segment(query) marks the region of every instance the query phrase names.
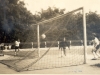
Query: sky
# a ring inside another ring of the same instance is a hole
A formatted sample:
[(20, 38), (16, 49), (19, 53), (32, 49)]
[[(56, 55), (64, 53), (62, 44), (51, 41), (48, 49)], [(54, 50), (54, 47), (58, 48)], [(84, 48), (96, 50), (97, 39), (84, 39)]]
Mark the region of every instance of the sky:
[(42, 8), (43, 9), (47, 9), (50, 5), (50, 7), (56, 7), (62, 9), (64, 9), (65, 7), (66, 11), (66, 12), (74, 10), (81, 7), (84, 7), (86, 12), (92, 11), (95, 12), (96, 11), (99, 15), (100, 13), (100, 0), (22, 0), (25, 2), (27, 9), (33, 13), (34, 15), (36, 12), (40, 12)]

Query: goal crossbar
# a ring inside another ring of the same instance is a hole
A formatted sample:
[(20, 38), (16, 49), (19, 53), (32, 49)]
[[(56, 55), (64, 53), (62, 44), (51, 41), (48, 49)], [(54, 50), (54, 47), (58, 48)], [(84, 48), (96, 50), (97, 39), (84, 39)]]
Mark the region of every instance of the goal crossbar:
[(76, 9), (65, 14), (60, 15), (47, 20), (42, 21), (35, 24), (31, 24), (34, 25), (41, 25), (41, 24), (49, 22), (53, 20), (61, 18), (61, 17), (69, 15), (71, 13), (75, 12), (79, 10), (82, 10), (83, 8), (84, 7), (79, 7), (81, 8)]

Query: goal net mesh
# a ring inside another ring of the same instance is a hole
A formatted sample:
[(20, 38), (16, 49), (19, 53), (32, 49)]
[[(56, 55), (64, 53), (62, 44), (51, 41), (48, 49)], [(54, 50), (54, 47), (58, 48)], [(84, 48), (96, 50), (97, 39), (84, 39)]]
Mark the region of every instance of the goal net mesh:
[[(10, 56), (7, 58), (1, 61), (0, 62), (9, 66), (17, 71), (30, 70), (45, 69), (61, 67), (77, 65), (83, 64), (84, 62), (84, 54), (83, 37), (83, 18), (82, 9), (81, 9), (61, 15), (58, 15), (58, 17), (55, 17), (51, 19), (43, 21), (38, 23), (39, 25), (40, 44), (40, 57), (38, 57), (38, 49), (34, 47), (37, 47), (37, 42), (33, 43), (33, 48), (34, 49), (28, 49), (25, 51), (23, 50), (19, 51), (17, 56)], [(64, 54), (63, 50), (59, 49), (59, 44), (65, 37), (67, 44), (68, 42), (68, 46), (66, 46), (66, 57)], [(32, 33), (31, 35), (32, 32), (30, 32), (29, 37), (27, 37), (28, 40), (33, 38), (35, 37), (31, 37)], [(36, 26), (31, 26), (32, 29), (33, 27), (33, 31), (37, 29)], [(45, 34), (46, 36), (46, 38), (41, 37), (42, 34)], [(14, 53), (14, 51), (10, 51), (9, 54)], [(79, 35), (80, 29), (82, 33), (80, 34)], [(37, 33), (36, 32), (35, 39), (37, 35)], [(71, 47), (68, 47), (69, 46)]]

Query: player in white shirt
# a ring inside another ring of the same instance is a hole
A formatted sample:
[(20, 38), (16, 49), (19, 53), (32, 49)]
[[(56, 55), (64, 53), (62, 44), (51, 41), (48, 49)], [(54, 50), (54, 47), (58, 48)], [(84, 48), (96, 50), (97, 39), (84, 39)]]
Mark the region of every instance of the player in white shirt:
[(19, 52), (19, 48), (20, 42), (19, 40), (17, 41), (16, 39), (15, 44), (15, 55), (17, 55), (16, 51), (17, 53), (17, 48)]
[(94, 56), (95, 57), (92, 59), (96, 59), (100, 57), (100, 53), (99, 55), (100, 48), (99, 50), (100, 46), (100, 42), (97, 37), (94, 37), (94, 40), (92, 40), (94, 48), (93, 47), (92, 52)]

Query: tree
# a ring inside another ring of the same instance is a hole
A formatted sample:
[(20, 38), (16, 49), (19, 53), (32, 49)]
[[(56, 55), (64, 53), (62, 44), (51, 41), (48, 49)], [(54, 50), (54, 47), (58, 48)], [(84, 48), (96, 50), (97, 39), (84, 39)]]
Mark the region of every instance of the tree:
[[(42, 9), (41, 10), (39, 13), (38, 11), (34, 14), (33, 14), (29, 11), (27, 9), (24, 2), (19, 0), (0, 0), (0, 32), (0, 42), (5, 42), (9, 43), (14, 41), (14, 40), (18, 38), (23, 42), (36, 41), (37, 34), (36, 25), (35, 26), (32, 24), (36, 24), (45, 20), (50, 20), (48, 19), (53, 18), (61, 15), (64, 14), (65, 9), (60, 9), (56, 7), (48, 7), (46, 10)], [(72, 40), (76, 39), (79, 40), (83, 39), (83, 26), (82, 22), (83, 22), (82, 18), (82, 14), (81, 13), (77, 13), (71, 14), (71, 13), (67, 15), (60, 18), (58, 18), (52, 21), (50, 21), (47, 23), (42, 23), (40, 26), (40, 34), (41, 34), (45, 33), (48, 41), (53, 40), (56, 38), (59, 40), (65, 36), (66, 36), (67, 39)], [(90, 12), (86, 14), (87, 26), (87, 36), (89, 40), (92, 39), (92, 33), (96, 33), (100, 38), (99, 31), (100, 33), (100, 15), (95, 12)], [(62, 34), (59, 38), (57, 36), (60, 34)], [(63, 31), (65, 35), (63, 35), (62, 33)]]
[(24, 8), (25, 3), (23, 1), (17, 0), (0, 0), (0, 11), (3, 11), (1, 12), (0, 13), (0, 27), (1, 25), (0, 29), (1, 27), (0, 31), (1, 35), (0, 36), (1, 36), (1, 40), (0, 41), (3, 42), (13, 42), (15, 38), (19, 38), (22, 39), (22, 35), (25, 35), (25, 32), (30, 29), (28, 29), (31, 24), (34, 23), (35, 23), (34, 16), (30, 13), (31, 12), (27, 10), (25, 6)]

